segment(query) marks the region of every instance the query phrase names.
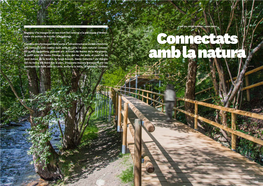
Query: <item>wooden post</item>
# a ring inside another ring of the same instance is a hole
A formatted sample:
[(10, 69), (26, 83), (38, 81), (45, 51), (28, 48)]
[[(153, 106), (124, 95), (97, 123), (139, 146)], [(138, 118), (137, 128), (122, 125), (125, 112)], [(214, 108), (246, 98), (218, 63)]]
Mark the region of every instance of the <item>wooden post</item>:
[[(102, 108), (102, 117), (104, 120), (105, 112), (105, 96), (106, 95), (102, 94), (102, 105), (103, 103)], [(104, 91), (104, 93), (105, 93), (105, 92)]]
[(120, 95), (117, 97), (119, 98), (118, 101), (118, 122), (117, 120), (118, 123), (117, 128), (117, 132), (121, 132), (121, 119), (122, 113), (121, 115), (122, 105), (122, 100)]
[(138, 81), (138, 75), (136, 75), (136, 79), (135, 86), (136, 90), (135, 88), (136, 95), (135, 93), (135, 98), (137, 98), (137, 93), (138, 93), (137, 89)]
[(115, 103), (114, 102), (115, 111), (115, 119), (114, 117), (115, 121), (115, 126), (117, 126), (118, 110), (118, 95), (114, 89)]
[(122, 154), (125, 154), (127, 150), (126, 151), (127, 147), (127, 129), (128, 113), (128, 103), (124, 103), (124, 111), (123, 126), (123, 133), (122, 148)]
[[(247, 99), (247, 101), (250, 101), (250, 92), (248, 88), (246, 91)], [(249, 81), (248, 76), (245, 76), (245, 81), (246, 87), (249, 86)]]
[(164, 98), (162, 98), (162, 112), (164, 112)]
[[(235, 134), (231, 134), (231, 148), (234, 152), (236, 149), (236, 135)], [(236, 130), (236, 114), (232, 113), (231, 114), (231, 128), (234, 130)]]
[(144, 92), (142, 90), (142, 98), (141, 98), (143, 102), (143, 100)]
[(135, 119), (135, 129), (134, 142), (135, 146), (134, 151), (134, 186), (141, 186), (141, 148), (142, 142), (141, 144), (142, 130), (141, 132), (142, 121), (139, 119)]
[[(153, 96), (153, 100), (155, 100), (156, 95), (154, 93)], [(153, 102), (153, 106), (155, 109), (155, 102)]]
[(146, 100), (148, 105), (149, 102), (149, 98), (148, 100), (149, 94), (147, 91), (147, 100)]
[(197, 130), (198, 128), (198, 122), (197, 118), (198, 112), (198, 105), (199, 104), (195, 103), (195, 114), (194, 125), (194, 129)]
[(124, 93), (126, 96), (126, 78), (128, 77), (125, 77), (125, 89)]

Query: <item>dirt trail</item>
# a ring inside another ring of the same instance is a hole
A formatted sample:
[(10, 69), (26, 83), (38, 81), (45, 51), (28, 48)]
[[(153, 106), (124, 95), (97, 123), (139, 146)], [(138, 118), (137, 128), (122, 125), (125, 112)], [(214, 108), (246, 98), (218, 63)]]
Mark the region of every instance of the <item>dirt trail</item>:
[(70, 175), (66, 177), (65, 176), (64, 181), (50, 182), (40, 179), (27, 184), (27, 186), (43, 186), (56, 185), (79, 186), (131, 186), (133, 183), (122, 183), (120, 178), (118, 177), (121, 173), (132, 165), (132, 160), (130, 154), (127, 154), (121, 157), (121, 134), (116, 132), (115, 127), (111, 124), (102, 121), (98, 121), (96, 124), (99, 130), (98, 134), (98, 138), (93, 140), (90, 145), (81, 148), (69, 154), (65, 157), (65, 161), (63, 167), (64, 171), (67, 171), (66, 175)]
[(79, 152), (78, 158), (73, 162), (74, 166), (72, 174), (69, 178), (65, 180), (65, 185), (74, 186), (128, 186), (132, 183), (126, 184), (122, 183), (118, 176), (132, 164), (131, 156), (127, 155), (121, 158), (119, 156), (121, 152), (121, 138), (120, 134), (115, 132), (116, 130), (112, 125), (107, 123), (99, 122), (97, 125), (99, 129), (99, 133), (98, 138), (92, 141), (90, 147), (81, 149)]

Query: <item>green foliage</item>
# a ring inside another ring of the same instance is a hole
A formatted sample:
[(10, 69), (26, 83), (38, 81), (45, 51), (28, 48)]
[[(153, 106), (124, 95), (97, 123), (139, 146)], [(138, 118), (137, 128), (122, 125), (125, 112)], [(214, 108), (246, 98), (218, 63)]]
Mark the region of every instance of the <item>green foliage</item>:
[(37, 158), (33, 159), (34, 163), (39, 163), (44, 165), (43, 168), (44, 169), (48, 163), (49, 163), (51, 154), (49, 149), (50, 147), (51, 146), (47, 145), (48, 143), (51, 139), (51, 131), (48, 129), (46, 124), (38, 124), (38, 125), (31, 127), (32, 128), (28, 130), (29, 135), (28, 139), (32, 144), (28, 152), (28, 154), (33, 155)]
[[(242, 155), (248, 157), (250, 159), (262, 164), (262, 161), (260, 159), (260, 154), (262, 154), (262, 147), (260, 145), (256, 144), (255, 143), (241, 137), (236, 150)], [(242, 132), (250, 135), (252, 134), (244, 131), (240, 131)]]
[[(25, 1), (0, 1), (1, 17), (1, 38), (0, 53), (1, 69), (7, 76), (13, 84), (14, 88), (17, 92), (19, 96), (23, 98), (23, 94), (25, 97), (28, 95), (27, 86), (28, 88), (27, 81), (26, 71), (23, 67), (24, 57), (23, 41), (23, 37), (24, 25), (35, 25), (36, 23), (35, 19), (37, 11), (40, 9), (36, 0), (27, 2)], [(1, 114), (9, 108), (13, 103), (17, 101), (7, 81), (2, 76), (0, 77), (1, 85), (0, 92), (1, 90), (0, 99), (1, 99), (0, 106)], [(3, 116), (2, 120), (6, 120), (8, 118)]]
[(12, 121), (18, 121), (19, 117), (25, 116), (26, 115), (30, 113), (26, 110), (24, 108), (17, 100), (16, 102), (10, 101), (10, 103), (9, 108), (2, 113), (1, 118), (2, 120), (3, 118), (3, 124), (7, 124)]
[(133, 172), (133, 165), (132, 165), (130, 166), (126, 169), (127, 170), (122, 171), (122, 173), (118, 176), (121, 180), (123, 183), (127, 183), (132, 182), (134, 177)]
[[(193, 28), (179, 28), (183, 25), (206, 25), (204, 11), (208, 14), (208, 24), (220, 25), (221, 29), (208, 31), (223, 34), (226, 30), (231, 19), (230, 12), (234, 8), (231, 1), (189, 1), (187, 5), (182, 1), (174, 1), (185, 13), (178, 11), (170, 2), (156, 1), (135, 2), (131, 1), (99, 1), (95, 0), (89, 1), (55, 1), (50, 2), (47, 7), (48, 15), (46, 23), (52, 25), (78, 25), (82, 24), (97, 25), (108, 25), (109, 37), (104, 40), (109, 45), (109, 67), (103, 77), (103, 85), (114, 86), (137, 64), (141, 66), (150, 65), (158, 60), (148, 58), (149, 49), (167, 49), (172, 46), (168, 44), (161, 45), (156, 40), (157, 35), (162, 32), (168, 35), (191, 35)], [(80, 81), (78, 91), (71, 91), (72, 69), (63, 69), (63, 77), (58, 69), (51, 69), (52, 89), (34, 97), (29, 96), (27, 71), (23, 68), (24, 58), (23, 37), (24, 25), (36, 25), (39, 21), (37, 16), (40, 9), (38, 0), (28, 1), (14, 1), (8, 0), (0, 2), (1, 14), (1, 43), (0, 50), (1, 70), (6, 74), (13, 84), (16, 91), (26, 104), (38, 112), (47, 111), (45, 117), (35, 117), (34, 120), (37, 125), (29, 131), (29, 138), (32, 143), (29, 153), (37, 155), (40, 162), (47, 163), (49, 155), (47, 143), (51, 138), (51, 133), (47, 126), (51, 120), (57, 120), (56, 113), (65, 118), (72, 106), (72, 102), (77, 102), (94, 108), (94, 101), (91, 97), (91, 92), (96, 84), (100, 74), (98, 69), (83, 70), (83, 76), (88, 82)], [(185, 86), (188, 64), (187, 59), (179, 58), (177, 59), (164, 59), (160, 67), (162, 87), (154, 90), (163, 92), (168, 83), (174, 84), (178, 97), (183, 97), (185, 92)], [(18, 116), (28, 114), (17, 101), (7, 82), (1, 75), (0, 79), (1, 83), (0, 108), (5, 122), (17, 120)], [(231, 26), (228, 31), (229, 35), (238, 35), (240, 41), (238, 45), (234, 46), (223, 45), (222, 48), (240, 48), (243, 38), (244, 29), (242, 27), (242, 2), (247, 8), (245, 17), (249, 19), (252, 3), (248, 1), (239, 1), (237, 5)], [(198, 70), (196, 84), (196, 92), (212, 86), (211, 78), (209, 77), (210, 69), (208, 59), (198, 60)], [(251, 22), (248, 26), (248, 35), (245, 40), (245, 47), (249, 44), (252, 37), (251, 33), (262, 16), (263, 3), (255, 1), (255, 7)], [(259, 148), (241, 138), (239, 151), (246, 155), (250, 153), (250, 157), (257, 158), (253, 153), (259, 153)], [(89, 141), (98, 137), (96, 125), (90, 125), (85, 130), (81, 143), (85, 146)], [(253, 47), (261, 41), (263, 30), (262, 21), (255, 32)], [(249, 65), (254, 67), (262, 65), (262, 53), (258, 52)], [(238, 64), (236, 59), (228, 59), (229, 68), (232, 74), (236, 75)], [(198, 100), (214, 95), (213, 90), (197, 97)], [(181, 113), (176, 116), (185, 123), (185, 115)], [(256, 77), (251, 82), (262, 79), (262, 73)], [(128, 169), (124, 174), (124, 179), (130, 174)], [(200, 29), (199, 35), (209, 34)], [(204, 49), (208, 46), (200, 44), (199, 49)], [(83, 42), (89, 42), (91, 38), (85, 38)], [(37, 78), (41, 77), (37, 67)], [(210, 110), (201, 109), (204, 114)], [(176, 48), (181, 49), (182, 45), (176, 45)], [(169, 79), (167, 73), (174, 77)], [(226, 64), (223, 71), (227, 72)], [(226, 72), (225, 79), (229, 78)], [(68, 164), (68, 169), (73, 165)]]
[(103, 75), (102, 83), (107, 86), (113, 87), (114, 86), (118, 84), (121, 79), (125, 76), (127, 72), (125, 71), (120, 67), (119, 66), (116, 70), (108, 71)]
[(85, 130), (83, 134), (83, 136), (81, 140), (81, 144), (80, 147), (85, 146), (91, 143), (90, 142), (90, 141), (98, 138), (98, 129), (96, 125), (91, 125), (89, 126), (85, 129)]

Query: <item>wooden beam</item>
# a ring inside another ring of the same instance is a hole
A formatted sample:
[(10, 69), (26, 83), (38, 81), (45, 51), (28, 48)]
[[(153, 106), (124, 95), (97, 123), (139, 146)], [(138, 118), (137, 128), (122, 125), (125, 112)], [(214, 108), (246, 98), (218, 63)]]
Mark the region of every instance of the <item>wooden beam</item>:
[[(248, 101), (250, 101), (250, 93), (249, 89), (246, 89), (247, 102)], [(245, 88), (249, 86), (249, 81), (248, 76), (245, 76), (245, 83), (246, 87)]]
[[(234, 130), (236, 130), (236, 114), (232, 113), (231, 114), (231, 128)], [(231, 136), (231, 149), (235, 151), (236, 149), (236, 135), (232, 133)]]
[[(198, 119), (205, 122), (210, 124), (214, 126), (222, 129), (226, 131), (241, 137), (249, 140), (253, 142), (257, 143), (261, 145), (263, 145), (263, 140), (256, 138), (247, 134), (243, 133), (239, 131), (237, 131), (227, 127), (215, 122), (200, 116), (197, 116), (197, 120)], [(177, 108), (175, 108), (175, 109), (192, 117), (194, 117), (194, 114), (188, 112)]]
[(128, 103), (124, 103), (124, 109), (123, 124), (123, 133), (122, 148), (122, 154), (125, 154), (127, 150), (127, 128), (128, 112)]
[(153, 164), (151, 162), (150, 158), (147, 156), (146, 156), (142, 159), (144, 159), (144, 164), (147, 172), (149, 173), (153, 173), (155, 169), (154, 168)]
[(244, 89), (241, 90), (246, 90), (250, 89), (263, 85), (263, 81), (258, 83), (242, 88)]
[(129, 104), (130, 109), (134, 112), (136, 116), (144, 122), (144, 127), (148, 130), (146, 131), (152, 132), (156, 129), (155, 128), (153, 124), (137, 109), (127, 98), (123, 97), (123, 99), (126, 103), (130, 103)]
[(141, 144), (142, 132), (142, 121), (139, 119), (135, 119), (135, 127), (134, 146), (135, 147), (134, 150), (134, 186), (141, 186), (141, 150), (142, 142)]
[(197, 117), (198, 115), (198, 105), (199, 104), (195, 103), (195, 113), (194, 126), (195, 131), (196, 130), (198, 129), (197, 125), (198, 127), (198, 121)]
[(122, 104), (122, 97), (120, 94), (118, 97), (118, 119), (117, 132), (121, 132), (121, 120), (122, 116), (121, 118), (122, 114), (121, 116)]
[(208, 103), (203, 102), (189, 99), (183, 98), (176, 98), (179, 100), (186, 101), (194, 104), (195, 102), (199, 105), (205, 106), (211, 108), (220, 110), (225, 111), (232, 113), (234, 113), (240, 115), (246, 116), (259, 119), (263, 120), (263, 115), (258, 114), (246, 111), (236, 109), (232, 108), (229, 108), (221, 106), (215, 105)]

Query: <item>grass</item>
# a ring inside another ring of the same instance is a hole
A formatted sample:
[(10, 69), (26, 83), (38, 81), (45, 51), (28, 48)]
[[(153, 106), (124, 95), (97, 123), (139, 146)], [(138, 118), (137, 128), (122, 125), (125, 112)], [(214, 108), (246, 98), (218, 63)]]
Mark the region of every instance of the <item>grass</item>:
[(126, 170), (122, 171), (122, 173), (116, 177), (120, 178), (121, 182), (124, 183), (131, 183), (131, 186), (133, 186), (133, 181), (134, 177), (133, 170), (133, 164), (129, 161), (130, 157), (130, 154), (119, 154), (119, 157), (123, 159), (122, 160), (121, 164), (124, 166), (128, 166), (128, 168)]
[(121, 179), (122, 183), (128, 183), (133, 181), (133, 176), (134, 178), (133, 171), (133, 165), (130, 165), (126, 170), (122, 171), (122, 172), (118, 177)]
[(83, 134), (83, 136), (81, 140), (81, 143), (77, 149), (72, 150), (68, 150), (64, 151), (63, 155), (60, 156), (60, 164), (61, 170), (64, 176), (65, 176), (64, 179), (65, 179), (71, 176), (71, 175), (74, 171), (75, 166), (78, 166), (79, 162), (77, 161), (79, 160), (84, 156), (82, 155), (84, 154), (80, 153), (81, 149), (91, 144), (91, 141), (98, 138), (98, 128), (93, 122), (91, 125), (86, 128)]
[(81, 144), (80, 147), (86, 146), (90, 144), (90, 141), (98, 138), (98, 129), (96, 125), (92, 125), (88, 126), (85, 130), (83, 134), (83, 136), (81, 140)]

